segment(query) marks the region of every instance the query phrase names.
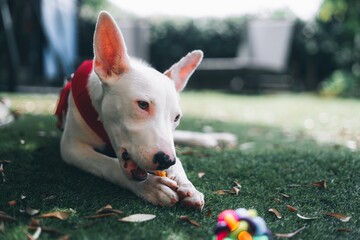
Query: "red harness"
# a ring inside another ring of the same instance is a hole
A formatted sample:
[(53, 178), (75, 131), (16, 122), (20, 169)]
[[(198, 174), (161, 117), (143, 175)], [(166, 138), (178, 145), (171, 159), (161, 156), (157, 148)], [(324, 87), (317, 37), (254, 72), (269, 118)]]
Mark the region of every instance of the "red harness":
[(70, 91), (71, 90), (74, 101), (76, 106), (82, 117), (86, 123), (104, 142), (107, 146), (111, 146), (109, 138), (102, 124), (99, 120), (97, 112), (93, 106), (91, 101), (87, 86), (88, 80), (93, 67), (93, 60), (85, 60), (76, 71), (73, 77), (65, 86), (61, 91), (60, 94), (57, 107), (55, 113), (58, 119), (57, 126), (60, 129), (62, 129), (64, 124), (64, 119), (66, 115), (68, 107), (68, 102)]

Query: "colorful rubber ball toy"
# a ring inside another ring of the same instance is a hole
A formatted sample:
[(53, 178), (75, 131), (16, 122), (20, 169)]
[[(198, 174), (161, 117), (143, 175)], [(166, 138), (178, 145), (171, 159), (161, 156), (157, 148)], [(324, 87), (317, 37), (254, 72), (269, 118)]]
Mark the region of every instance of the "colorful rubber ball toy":
[(231, 240), (235, 239), (240, 240), (273, 240), (272, 235), (270, 231), (267, 227), (264, 219), (258, 216), (256, 210), (247, 210), (243, 208), (240, 208), (236, 210), (225, 210), (219, 214), (218, 218), (218, 222), (214, 230), (215, 236), (213, 236), (212, 240)]

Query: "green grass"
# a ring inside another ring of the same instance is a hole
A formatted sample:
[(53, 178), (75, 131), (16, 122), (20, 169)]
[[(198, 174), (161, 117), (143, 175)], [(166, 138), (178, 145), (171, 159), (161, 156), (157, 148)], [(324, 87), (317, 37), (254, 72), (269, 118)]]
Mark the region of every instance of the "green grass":
[[(44, 213), (60, 209), (73, 212), (68, 220), (42, 219), (42, 225), (57, 229), (61, 234), (42, 233), (41, 239), (52, 239), (67, 234), (73, 239), (210, 239), (219, 213), (224, 209), (255, 208), (273, 233), (288, 233), (305, 226), (307, 227), (292, 239), (357, 239), (360, 234), (359, 214), (360, 184), (360, 156), (358, 150), (360, 131), (360, 102), (355, 100), (333, 99), (323, 99), (308, 95), (237, 96), (210, 92), (184, 92), (181, 101), (185, 117), (181, 120), (181, 129), (202, 130), (204, 126), (209, 126), (216, 131), (227, 131), (235, 133), (239, 139), (239, 148), (222, 150), (179, 147), (179, 154), (190, 180), (205, 194), (206, 206), (202, 212), (184, 209), (180, 206), (169, 208), (155, 207), (137, 198), (133, 194), (114, 185), (65, 164), (61, 159), (59, 152), (60, 133), (55, 130), (55, 119), (50, 115), (57, 99), (52, 95), (7, 95), (13, 101), (13, 108), (21, 112), (22, 116), (10, 126), (0, 129), (0, 160), (12, 160), (11, 164), (5, 165), (6, 182), (0, 182), (0, 210), (17, 218), (18, 222), (5, 222), (4, 233), (0, 233), (0, 239), (25, 239), (28, 224), (31, 218), (19, 211), (25, 204)], [(88, 221), (85, 217), (107, 204), (124, 211), (126, 215), (137, 213), (149, 213), (157, 216), (153, 221), (135, 224), (118, 222), (116, 217)], [(239, 195), (218, 195), (213, 192), (220, 189), (231, 189), (234, 179), (242, 184)], [(314, 220), (303, 220), (287, 210), (286, 205), (291, 205), (299, 209), (302, 215), (319, 217)], [(338, 212), (351, 216), (350, 222), (345, 222), (323, 215), (327, 212)], [(201, 224), (200, 229), (179, 220), (180, 215), (185, 215)], [(310, 184), (324, 179), (329, 187), (323, 190)], [(283, 214), (282, 220), (267, 211), (274, 207)], [(337, 232), (338, 228), (349, 228), (353, 232)], [(17, 200), (17, 206), (8, 206), (10, 200)], [(202, 170), (206, 175), (199, 180), (197, 174)], [(47, 136), (39, 137), (39, 131), (44, 131)], [(284, 198), (279, 193), (286, 193), (291, 198)], [(26, 202), (20, 200), (22, 194), (26, 196)], [(210, 209), (213, 213), (209, 218), (206, 214)], [(291, 183), (301, 187), (290, 187)]]

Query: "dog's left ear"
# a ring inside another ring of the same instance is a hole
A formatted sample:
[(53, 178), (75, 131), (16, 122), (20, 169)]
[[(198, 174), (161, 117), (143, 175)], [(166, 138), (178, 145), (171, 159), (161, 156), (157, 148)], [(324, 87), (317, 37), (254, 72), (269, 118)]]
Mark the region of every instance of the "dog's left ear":
[(173, 65), (169, 69), (164, 72), (164, 74), (175, 82), (175, 87), (178, 92), (182, 91), (186, 85), (188, 80), (200, 63), (203, 57), (203, 52), (200, 50), (196, 50), (189, 53), (179, 61)]

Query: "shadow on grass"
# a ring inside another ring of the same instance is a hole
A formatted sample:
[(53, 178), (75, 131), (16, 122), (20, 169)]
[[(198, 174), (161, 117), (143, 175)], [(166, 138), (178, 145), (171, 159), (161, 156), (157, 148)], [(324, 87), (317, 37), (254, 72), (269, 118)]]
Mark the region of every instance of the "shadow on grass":
[[(0, 183), (0, 210), (17, 218), (18, 222), (6, 223), (3, 236), (7, 239), (23, 239), (31, 217), (19, 212), (25, 205), (39, 210), (43, 213), (59, 209), (71, 211), (72, 215), (69, 220), (41, 219), (43, 226), (51, 227), (76, 239), (210, 239), (218, 215), (223, 209), (254, 208), (265, 220), (273, 232), (291, 232), (304, 226), (308, 227), (298, 235), (305, 239), (353, 239), (360, 234), (359, 225), (355, 219), (359, 218), (358, 200), (360, 196), (360, 156), (356, 153), (352, 153), (345, 149), (329, 146), (320, 146), (300, 132), (285, 132), (281, 129), (262, 126), (253, 126), (196, 119), (183, 119), (181, 125), (182, 129), (198, 131), (205, 125), (211, 126), (214, 131), (231, 131), (239, 137), (239, 148), (221, 151), (210, 149), (191, 149), (180, 147), (179, 154), (189, 178), (199, 190), (206, 195), (206, 207), (202, 212), (183, 209), (180, 205), (170, 208), (160, 208), (146, 203), (128, 191), (79, 170), (64, 163), (61, 159), (59, 151), (60, 132), (55, 129), (55, 119), (51, 116), (25, 115), (9, 127), (0, 129), (0, 160), (8, 160), (12, 162), (4, 166), (6, 181)], [(93, 220), (83, 219), (84, 216), (91, 215), (106, 204), (110, 204), (115, 208), (123, 210), (126, 215), (137, 213), (155, 214), (157, 216), (154, 220), (140, 224), (131, 224), (118, 222), (116, 217)], [(240, 182), (242, 187), (238, 195), (218, 195), (213, 192), (220, 189), (231, 189), (234, 180)], [(303, 215), (319, 216), (317, 220), (307, 221), (300, 219), (293, 213), (287, 211), (286, 205), (297, 207)], [(350, 222), (346, 223), (324, 216), (325, 212), (338, 212), (352, 216)], [(187, 215), (201, 224), (200, 229), (179, 220), (180, 215)], [(321, 189), (311, 186), (312, 182), (324, 180), (328, 183), (328, 189)], [(266, 210), (276, 208), (284, 215), (280, 221)], [(53, 234), (42, 234), (42, 239), (52, 238), (58, 236)], [(350, 228), (353, 232), (337, 232), (338, 228)], [(10, 200), (17, 200), (17, 206), (8, 206)], [(287, 193), (291, 198), (284, 198), (278, 193)], [(199, 171), (206, 172), (204, 177), (198, 178)], [(210, 217), (206, 216), (209, 211), (213, 212)], [(297, 183), (300, 187), (289, 187)], [(22, 195), (27, 197), (20, 201)]]

